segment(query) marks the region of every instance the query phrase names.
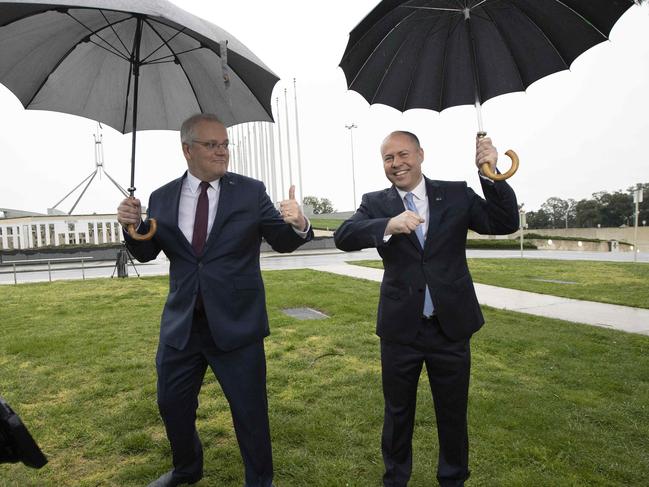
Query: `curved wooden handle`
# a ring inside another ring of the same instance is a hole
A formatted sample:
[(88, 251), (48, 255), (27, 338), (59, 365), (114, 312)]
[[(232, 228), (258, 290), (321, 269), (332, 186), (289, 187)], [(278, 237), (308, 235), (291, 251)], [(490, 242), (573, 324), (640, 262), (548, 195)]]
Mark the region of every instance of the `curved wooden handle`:
[(516, 153), (512, 150), (508, 150), (505, 154), (510, 158), (512, 163), (510, 169), (506, 172), (502, 174), (497, 174), (492, 171), (490, 166), (487, 162), (481, 165), (481, 170), (484, 175), (490, 179), (496, 181), (501, 181), (505, 180), (509, 178), (515, 174), (519, 167), (519, 159)]
[(149, 218), (148, 220), (150, 228), (149, 232), (145, 234), (139, 234), (136, 229), (135, 225), (131, 224), (127, 227), (130, 237), (135, 240), (140, 241), (147, 241), (151, 239), (156, 232), (157, 228), (157, 221), (153, 218)]

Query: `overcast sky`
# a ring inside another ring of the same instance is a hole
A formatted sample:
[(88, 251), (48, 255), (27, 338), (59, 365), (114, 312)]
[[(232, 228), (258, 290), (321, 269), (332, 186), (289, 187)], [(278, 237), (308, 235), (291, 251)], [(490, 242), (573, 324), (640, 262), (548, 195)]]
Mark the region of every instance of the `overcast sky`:
[[(304, 187), (298, 193), (330, 198), (337, 210), (351, 210), (353, 206), (349, 131), (344, 126), (355, 122), (354, 139), (357, 202), (362, 193), (387, 187), (379, 152), (380, 142), (387, 133), (398, 128), (418, 133), (425, 151), (424, 173), (433, 179), (465, 180), (476, 189), (480, 185), (473, 164), (474, 140), (477, 124), (473, 107), (455, 107), (440, 114), (416, 109), (403, 114), (385, 106), (369, 106), (359, 94), (347, 90), (342, 70), (337, 66), (346, 45), (349, 31), (376, 5), (377, 0), (310, 2), (299, 0), (207, 2), (196, 0), (175, 0), (177, 5), (224, 28), (250, 48), (282, 79), (275, 88), (273, 100), (288, 87), (292, 104), (292, 79), (297, 78)], [(631, 8), (613, 29), (611, 40), (590, 50), (573, 64), (572, 70), (552, 75), (532, 85), (526, 93), (503, 95), (484, 104), (484, 125), (501, 153), (510, 148), (518, 151), (522, 166), (511, 182), (527, 211), (537, 209), (549, 196), (583, 199), (600, 190), (621, 190), (639, 182), (649, 182), (649, 156), (646, 149), (649, 130), (649, 6)], [(0, 207), (44, 212), (94, 170), (94, 122), (70, 115), (24, 110), (18, 100), (0, 84)], [(149, 131), (138, 133), (137, 195), (145, 202), (153, 189), (180, 175), (185, 168), (177, 132)], [(125, 187), (129, 185), (130, 137), (104, 127), (105, 170)], [(114, 212), (121, 196), (105, 178), (94, 182), (76, 212)], [(74, 201), (69, 201), (60, 208), (67, 211)], [(501, 165), (507, 166), (508, 159), (502, 155)]]

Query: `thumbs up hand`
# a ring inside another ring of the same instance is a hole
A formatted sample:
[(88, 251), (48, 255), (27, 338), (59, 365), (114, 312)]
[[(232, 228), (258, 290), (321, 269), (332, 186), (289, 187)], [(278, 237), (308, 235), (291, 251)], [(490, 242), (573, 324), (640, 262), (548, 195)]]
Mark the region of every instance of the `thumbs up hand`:
[(287, 200), (283, 200), (280, 204), (280, 209), (282, 217), (286, 223), (290, 224), (302, 232), (306, 229), (307, 223), (303, 213), (298, 203), (295, 198), (295, 187), (293, 184), (289, 190), (289, 196)]

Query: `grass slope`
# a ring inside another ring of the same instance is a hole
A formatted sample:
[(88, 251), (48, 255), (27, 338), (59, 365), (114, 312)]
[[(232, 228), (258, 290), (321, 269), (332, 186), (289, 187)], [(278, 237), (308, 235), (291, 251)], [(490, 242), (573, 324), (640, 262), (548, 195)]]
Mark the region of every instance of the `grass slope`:
[[(170, 467), (170, 452), (156, 408), (154, 363), (160, 310), (168, 287), (164, 277), (114, 281), (100, 280), (2, 287), (3, 304), (0, 343), (0, 392), (23, 418), (51, 462), (39, 472), (17, 465), (0, 465), (0, 487), (142, 486)], [(486, 308), (487, 325), (473, 338), (473, 371), (470, 404), (472, 486), (615, 486), (644, 485), (649, 475), (649, 338)], [(373, 333), (379, 284), (311, 271), (275, 271), (265, 273), (272, 334), (266, 341), (270, 411), (277, 485), (281, 487), (379, 486), (382, 470), (380, 441), (383, 407), (377, 337)], [(200, 398), (198, 425), (205, 448), (205, 477), (199, 486), (241, 487), (242, 467), (227, 404), (209, 371)], [(414, 471), (410, 487), (433, 486), (437, 453), (434, 412), (426, 380), (422, 379), (419, 390), (414, 447)], [(281, 314), (282, 307), (311, 306), (331, 316), (328, 320), (302, 322)]]

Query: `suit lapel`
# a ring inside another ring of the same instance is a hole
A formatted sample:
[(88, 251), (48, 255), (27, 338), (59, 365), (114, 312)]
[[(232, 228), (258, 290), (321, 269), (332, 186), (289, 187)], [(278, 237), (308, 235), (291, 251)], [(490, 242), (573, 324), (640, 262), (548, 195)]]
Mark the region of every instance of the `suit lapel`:
[(426, 187), (428, 202), (428, 223), (427, 236), (425, 242), (425, 250), (429, 249), (432, 244), (433, 236), (438, 229), (445, 205), (444, 191), (438, 181), (430, 180), (426, 178)]
[(184, 248), (193, 255), (194, 253), (193, 247), (182, 232), (178, 224), (180, 199), (182, 192), (183, 183), (187, 176), (187, 172), (185, 172), (183, 176), (177, 180), (172, 190), (174, 195), (174, 204), (172, 208), (171, 226), (176, 234), (177, 240), (181, 242)]
[[(404, 203), (399, 194), (399, 193), (394, 185), (388, 192), (388, 211), (390, 216), (396, 216), (402, 213), (406, 210)], [(419, 240), (415, 232), (412, 232), (406, 236), (413, 245), (418, 252), (422, 252), (422, 248), (419, 242)]]
[(203, 252), (205, 254), (217, 238), (219, 234), (227, 215), (230, 213), (234, 191), (236, 190), (236, 181), (228, 172), (219, 181), (220, 186), (219, 197), (217, 204), (217, 209), (213, 224)]

